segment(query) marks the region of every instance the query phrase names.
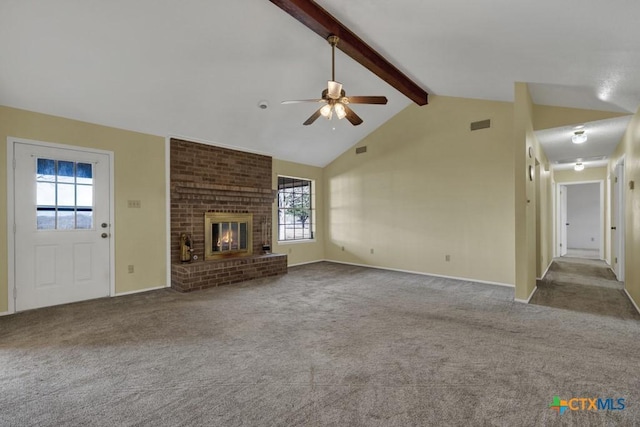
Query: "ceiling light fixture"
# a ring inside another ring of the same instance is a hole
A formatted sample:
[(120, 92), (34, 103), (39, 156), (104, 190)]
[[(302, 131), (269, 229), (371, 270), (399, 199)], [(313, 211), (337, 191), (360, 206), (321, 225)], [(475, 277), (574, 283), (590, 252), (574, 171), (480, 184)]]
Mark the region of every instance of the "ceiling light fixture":
[(575, 131), (573, 136), (572, 137), (572, 142), (575, 144), (581, 144), (587, 141), (587, 136), (584, 130), (579, 130), (581, 131)]
[(580, 171), (584, 170), (584, 164), (581, 162), (577, 162), (574, 167), (575, 172), (576, 171)]

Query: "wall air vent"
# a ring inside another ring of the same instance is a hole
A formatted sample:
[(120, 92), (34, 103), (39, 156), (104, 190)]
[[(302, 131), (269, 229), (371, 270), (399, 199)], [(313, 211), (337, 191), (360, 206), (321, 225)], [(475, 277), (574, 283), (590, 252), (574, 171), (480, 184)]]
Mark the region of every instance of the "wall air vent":
[(362, 147), (357, 147), (355, 151), (356, 154), (360, 154), (368, 152), (367, 151), (367, 146), (360, 146)]
[(485, 120), (473, 122), (470, 125), (470, 130), (473, 131), (488, 128), (490, 128), (491, 124), (490, 118)]

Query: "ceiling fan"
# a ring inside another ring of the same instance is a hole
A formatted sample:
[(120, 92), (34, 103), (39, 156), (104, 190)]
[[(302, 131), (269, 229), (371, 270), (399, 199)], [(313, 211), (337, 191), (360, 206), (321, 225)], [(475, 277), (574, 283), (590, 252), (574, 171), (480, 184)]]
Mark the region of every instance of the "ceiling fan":
[(327, 89), (323, 89), (321, 99), (316, 99), (283, 101), (282, 104), (298, 103), (305, 102), (313, 102), (325, 104), (312, 114), (303, 124), (308, 125), (312, 124), (318, 117), (323, 116), (330, 120), (334, 114), (340, 119), (347, 118), (351, 124), (355, 126), (360, 125), (363, 121), (349, 106), (349, 104), (374, 104), (383, 105), (387, 103), (387, 98), (384, 96), (351, 96), (347, 97), (341, 83), (335, 81), (335, 47), (339, 41), (339, 37), (331, 34), (327, 39), (332, 47), (332, 78), (328, 83)]

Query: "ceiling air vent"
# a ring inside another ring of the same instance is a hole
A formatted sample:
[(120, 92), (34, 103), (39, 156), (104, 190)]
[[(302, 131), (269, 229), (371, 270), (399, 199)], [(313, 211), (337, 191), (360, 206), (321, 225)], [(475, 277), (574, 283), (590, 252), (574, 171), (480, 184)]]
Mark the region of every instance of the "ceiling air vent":
[(355, 151), (357, 153), (355, 154), (360, 154), (368, 152), (367, 151), (367, 146), (360, 146), (362, 147), (357, 147)]
[(473, 131), (488, 128), (490, 128), (491, 124), (490, 118), (485, 120), (473, 122), (470, 125), (470, 130)]

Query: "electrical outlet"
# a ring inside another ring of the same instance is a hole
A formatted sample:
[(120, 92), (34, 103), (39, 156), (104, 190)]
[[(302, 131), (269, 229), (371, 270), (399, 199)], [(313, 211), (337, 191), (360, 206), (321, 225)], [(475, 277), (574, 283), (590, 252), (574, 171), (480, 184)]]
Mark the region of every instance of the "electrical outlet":
[(128, 273), (134, 273), (134, 265), (128, 265)]
[(139, 200), (128, 200), (127, 203), (127, 207), (130, 208), (141, 208), (141, 201)]
[(448, 255), (445, 255), (445, 260), (446, 262), (450, 262), (450, 255), (446, 254)]

